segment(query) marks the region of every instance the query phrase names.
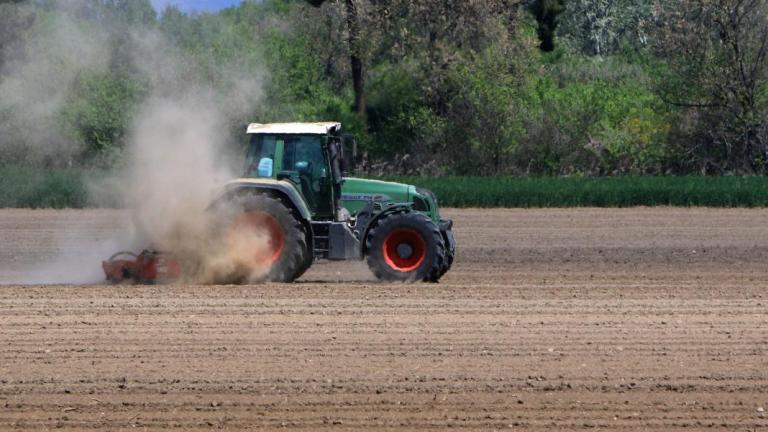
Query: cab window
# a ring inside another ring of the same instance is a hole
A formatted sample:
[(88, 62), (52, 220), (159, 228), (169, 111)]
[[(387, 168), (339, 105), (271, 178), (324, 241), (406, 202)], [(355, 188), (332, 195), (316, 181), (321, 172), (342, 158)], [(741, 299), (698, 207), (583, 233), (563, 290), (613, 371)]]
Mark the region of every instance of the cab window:
[(249, 177), (274, 177), (275, 173), (275, 160), (276, 148), (278, 143), (277, 137), (266, 135), (253, 135), (251, 141), (247, 155), (245, 175)]
[(307, 136), (297, 135), (295, 136), (286, 136), (284, 142), (283, 169), (288, 170), (297, 171), (308, 174), (315, 179), (324, 176), (325, 166), (324, 158), (320, 136)]

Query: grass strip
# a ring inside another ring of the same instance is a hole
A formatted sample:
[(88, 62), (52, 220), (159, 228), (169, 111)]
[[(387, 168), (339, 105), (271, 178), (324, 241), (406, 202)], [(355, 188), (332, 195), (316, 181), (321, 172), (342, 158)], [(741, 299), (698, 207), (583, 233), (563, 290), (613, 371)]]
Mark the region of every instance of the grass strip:
[[(477, 207), (481, 208), (504, 207), (536, 208), (541, 207), (624, 207), (645, 206), (768, 207), (768, 177), (692, 177), (441, 177), (389, 177), (385, 179), (414, 185), (430, 189), (437, 194), (441, 207)], [(13, 208), (80, 208), (104, 206), (115, 206), (117, 201), (100, 197), (95, 199), (89, 185), (107, 177), (106, 171), (89, 169), (49, 169), (30, 167), (9, 166), (0, 168), (0, 207)]]

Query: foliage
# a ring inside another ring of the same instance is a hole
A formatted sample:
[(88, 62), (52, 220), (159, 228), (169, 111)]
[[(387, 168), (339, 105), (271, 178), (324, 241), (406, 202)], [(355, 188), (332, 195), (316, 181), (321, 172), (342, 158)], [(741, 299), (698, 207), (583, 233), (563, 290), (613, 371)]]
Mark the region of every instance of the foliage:
[[(365, 173), (376, 175), (528, 175), (765, 174), (768, 161), (768, 8), (763, 0), (484, 0), (456, 2), (428, 2), (413, 0), (252, 0), (216, 13), (187, 14), (172, 5), (156, 13), (149, 0), (0, 1), (0, 167), (14, 164), (49, 167), (110, 167), (120, 162), (134, 121), (151, 94), (204, 90), (213, 94), (231, 128), (221, 133), (233, 141), (241, 140), (241, 125), (247, 122), (339, 120), (359, 139)], [(243, 80), (258, 88), (258, 99), (241, 101)], [(167, 61), (172, 72), (146, 70)]]
[(620, 53), (626, 43), (635, 48), (647, 45), (649, 35), (647, 33), (653, 20), (652, 3), (646, 0), (568, 0), (563, 21), (558, 32), (566, 39), (573, 43), (587, 55), (595, 55), (600, 56)]
[(680, 127), (675, 131), (680, 140), (674, 148), (681, 169), (695, 169), (705, 173), (752, 173), (765, 174), (768, 169), (768, 71), (768, 3), (762, 0), (686, 0), (665, 3), (664, 29), (659, 50), (665, 58), (668, 71), (659, 85), (663, 96), (672, 105), (680, 107)]
[(601, 175), (658, 173), (662, 171), (666, 156), (664, 143), (669, 126), (663, 103), (653, 92), (644, 71), (610, 59), (577, 59), (560, 59), (549, 75), (538, 82), (536, 90), (539, 105), (538, 116), (528, 128), (529, 136), (517, 154), (517, 165), (525, 168), (524, 174), (544, 174), (551, 175), (572, 174)]
[(461, 152), (467, 155), (456, 167), (456, 172), (464, 174), (482, 173), (498, 175), (504, 171), (504, 163), (516, 149), (525, 132), (523, 126), (527, 89), (522, 75), (513, 72), (518, 65), (507, 63), (508, 58), (489, 48), (473, 57), (467, 63), (459, 65), (450, 77), (450, 86), (452, 92), (448, 105), (448, 115), (456, 145), (460, 150), (453, 154)]
[(129, 126), (126, 122), (132, 118), (132, 113), (143, 91), (142, 83), (129, 79), (119, 79), (110, 73), (101, 75), (81, 75), (74, 83), (74, 94), (69, 95), (72, 99), (68, 105), (68, 109), (64, 112), (66, 128), (76, 135), (75, 139), (83, 143), (85, 149), (83, 157), (91, 159), (98, 158), (107, 159), (102, 162), (110, 165), (109, 157), (113, 156), (110, 152), (113, 148), (114, 143), (122, 142)]
[(89, 206), (88, 195), (84, 180), (84, 172), (80, 170), (53, 170), (37, 168), (11, 166), (9, 167), (0, 167), (0, 207), (23, 208), (80, 208)]
[(22, 0), (0, 0), (0, 78), (3, 74), (4, 60), (10, 56), (11, 52), (16, 46), (21, 34), (27, 28), (32, 25), (34, 16), (24, 9), (15, 5)]

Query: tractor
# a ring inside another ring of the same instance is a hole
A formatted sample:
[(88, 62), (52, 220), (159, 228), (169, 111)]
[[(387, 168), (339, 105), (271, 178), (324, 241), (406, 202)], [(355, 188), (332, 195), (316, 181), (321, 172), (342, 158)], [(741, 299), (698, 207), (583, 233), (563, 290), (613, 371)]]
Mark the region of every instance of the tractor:
[[(440, 218), (436, 196), (429, 190), (398, 183), (347, 177), (347, 170), (355, 164), (357, 144), (353, 137), (341, 134), (341, 123), (310, 123), (251, 124), (247, 127), (248, 141), (243, 177), (228, 181), (215, 196), (208, 210), (213, 221), (210, 236), (218, 241), (220, 248), (228, 253), (237, 250), (237, 265), (214, 278), (218, 283), (242, 283), (254, 281), (291, 282), (303, 275), (315, 260), (365, 260), (375, 276), (381, 280), (409, 282), (437, 282), (451, 267), (456, 252), (451, 220)], [(180, 277), (182, 267), (173, 255), (149, 249), (138, 255), (117, 254), (102, 264), (106, 277), (114, 283), (131, 280), (137, 283), (153, 283)]]
[(253, 252), (252, 265), (269, 269), (262, 279), (277, 282), (290, 282), (300, 277), (317, 259), (336, 260), (365, 260), (375, 276), (381, 280), (410, 282), (415, 281), (437, 282), (451, 267), (455, 254), (455, 242), (452, 230), (452, 220), (441, 219), (436, 196), (431, 191), (405, 184), (348, 177), (347, 172), (356, 160), (357, 143), (352, 136), (342, 134), (340, 122), (313, 123), (250, 124), (247, 128), (249, 138), (243, 177), (228, 181), (212, 206), (229, 208), (224, 224), (238, 236), (251, 229), (268, 233), (265, 247)]

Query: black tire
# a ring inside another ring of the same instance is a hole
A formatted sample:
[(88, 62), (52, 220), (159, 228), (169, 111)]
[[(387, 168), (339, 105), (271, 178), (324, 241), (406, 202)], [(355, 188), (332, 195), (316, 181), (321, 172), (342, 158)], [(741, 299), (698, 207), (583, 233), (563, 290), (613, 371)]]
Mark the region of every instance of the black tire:
[(430, 282), (437, 282), (444, 272), (446, 248), (441, 234), (435, 223), (422, 213), (414, 212), (400, 212), (386, 216), (370, 229), (366, 237), (367, 264), (377, 278), (388, 281), (411, 282), (421, 281)]
[[(235, 201), (223, 205), (223, 211), (219, 211), (220, 219), (218, 232), (221, 238), (226, 238), (226, 231), (242, 229), (240, 223), (244, 220), (249, 223), (249, 218), (258, 217), (260, 221), (267, 221), (270, 226), (267, 230), (270, 235), (267, 245), (267, 256), (259, 256), (255, 250), (251, 262), (240, 262), (230, 274), (217, 276), (218, 282), (241, 284), (267, 281), (274, 282), (292, 282), (307, 270), (312, 261), (312, 253), (308, 249), (307, 233), (301, 221), (294, 211), (278, 199), (263, 195), (254, 194), (241, 197)], [(280, 247), (273, 245), (275, 237), (280, 237)]]
[(440, 277), (441, 277), (447, 273), (451, 268), (454, 260), (455, 252), (451, 251), (446, 248), (445, 261), (440, 273)]
[(294, 280), (298, 279), (306, 273), (306, 271), (310, 268), (313, 263), (314, 259), (314, 255), (311, 251), (306, 254), (306, 256), (304, 262), (299, 269)]

